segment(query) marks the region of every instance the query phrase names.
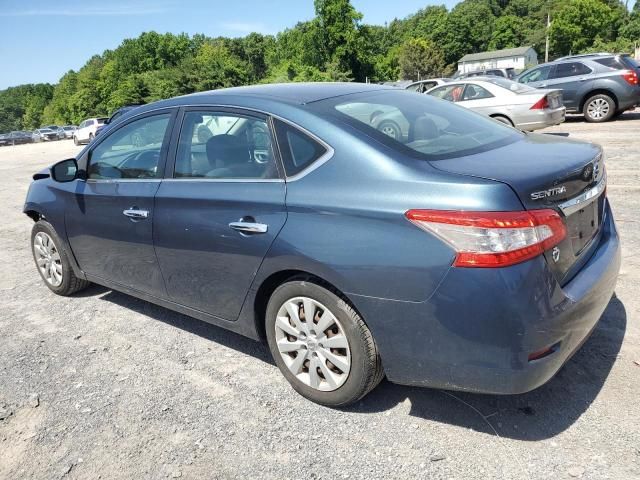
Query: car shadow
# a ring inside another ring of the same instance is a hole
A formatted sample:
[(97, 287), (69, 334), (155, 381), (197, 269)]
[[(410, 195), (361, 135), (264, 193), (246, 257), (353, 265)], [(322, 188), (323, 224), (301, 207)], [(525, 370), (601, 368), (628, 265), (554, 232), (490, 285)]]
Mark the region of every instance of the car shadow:
[[(614, 294), (592, 335), (582, 347), (548, 383), (529, 393), (518, 395), (487, 395), (396, 385), (385, 380), (362, 400), (343, 410), (363, 414), (386, 412), (401, 404), (410, 403), (409, 415), (427, 420), (458, 426), (502, 437), (532, 441), (554, 437), (571, 426), (588, 408), (598, 395), (616, 360), (625, 334), (627, 317), (624, 305)], [(251, 340), (238, 334), (131, 296), (99, 286), (93, 286), (84, 291), (86, 296), (95, 296), (164, 323), (254, 357), (270, 365), (275, 365), (265, 344)]]
[[(611, 122), (636, 120), (640, 119), (640, 110), (631, 110), (633, 111), (628, 111), (622, 114), (618, 117), (611, 120)], [(565, 118), (565, 123), (587, 123), (583, 115), (579, 114), (567, 114)]]

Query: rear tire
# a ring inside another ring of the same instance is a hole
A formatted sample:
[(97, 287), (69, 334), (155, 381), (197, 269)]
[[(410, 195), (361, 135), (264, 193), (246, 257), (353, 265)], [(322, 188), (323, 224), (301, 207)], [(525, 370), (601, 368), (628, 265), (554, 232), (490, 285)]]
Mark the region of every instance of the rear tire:
[(396, 122), (388, 120), (384, 120), (378, 125), (377, 130), (390, 137), (396, 140), (400, 141), (402, 136), (401, 130), (399, 126)]
[(73, 137), (74, 145), (79, 146), (80, 144), (76, 136), (74, 135)]
[(89, 136), (89, 143), (91, 143), (94, 139), (95, 138), (93, 133), (90, 133)]
[(614, 116), (616, 109), (615, 101), (609, 96), (605, 94), (598, 94), (592, 96), (585, 101), (583, 108), (583, 113), (586, 121), (592, 123), (600, 123), (608, 121)]
[[(299, 277), (281, 285), (272, 294), (267, 307), (265, 324), (268, 344), (276, 364), (293, 388), (302, 396), (318, 404), (333, 407), (342, 407), (356, 402), (378, 385), (384, 375), (378, 351), (371, 333), (361, 317), (337, 292), (313, 282), (310, 277)], [(307, 322), (306, 315), (307, 310), (313, 311), (311, 321)]]
[(89, 286), (90, 282), (75, 275), (63, 245), (52, 225), (44, 220), (38, 220), (32, 228), (31, 241), (32, 254), (38, 271), (46, 286), (53, 292), (62, 296), (69, 296)]

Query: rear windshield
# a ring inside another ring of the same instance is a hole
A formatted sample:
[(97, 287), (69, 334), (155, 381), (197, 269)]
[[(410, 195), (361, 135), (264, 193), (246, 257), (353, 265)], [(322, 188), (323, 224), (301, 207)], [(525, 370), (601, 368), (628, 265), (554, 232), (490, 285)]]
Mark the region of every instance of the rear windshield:
[(509, 144), (521, 138), (521, 133), (481, 115), (447, 101), (437, 99), (428, 95), (418, 96), (409, 91), (379, 91), (372, 93), (365, 93), (333, 98), (314, 103), (310, 106), (324, 116), (331, 117), (349, 124), (390, 147), (426, 160), (436, 160), (479, 153)]
[(101, 125), (105, 123), (108, 119), (109, 118), (98, 118), (97, 121), (99, 125)]

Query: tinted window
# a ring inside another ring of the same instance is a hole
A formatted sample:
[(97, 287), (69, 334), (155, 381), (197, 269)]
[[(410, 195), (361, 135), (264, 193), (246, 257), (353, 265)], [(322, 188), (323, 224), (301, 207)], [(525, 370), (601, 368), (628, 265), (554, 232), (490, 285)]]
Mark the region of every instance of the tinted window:
[[(425, 159), (434, 160), (477, 153), (495, 148), (517, 141), (522, 134), (509, 127), (503, 126), (488, 118), (447, 102), (441, 102), (428, 95), (417, 96), (409, 92), (399, 91), (379, 91), (372, 93), (365, 93), (334, 98), (311, 104), (312, 108), (319, 109), (324, 116), (333, 117), (350, 125), (391, 148)], [(399, 134), (394, 136), (385, 131), (388, 125), (393, 125)], [(375, 111), (385, 112), (378, 115), (370, 116)], [(357, 104), (357, 108), (349, 107)]]
[(526, 73), (519, 78), (519, 82), (524, 83), (528, 83), (542, 81), (547, 80), (551, 71), (552, 67), (547, 65), (548, 66), (543, 66), (530, 71)]
[(583, 75), (591, 73), (591, 69), (590, 69), (585, 65), (579, 62), (572, 62), (570, 63), (565, 63), (557, 65), (554, 73), (552, 78), (562, 78), (574, 76)]
[(273, 153), (271, 137), (268, 126), (264, 120), (252, 117), (206, 111), (190, 111), (185, 114), (181, 131), (174, 173), (175, 178), (257, 179), (279, 178)]
[(312, 164), (325, 154), (327, 150), (324, 146), (301, 131), (290, 125), (276, 119), (275, 123), (279, 146), (285, 170), (287, 176), (293, 176)]
[(472, 84), (468, 84), (465, 88), (464, 93), (462, 100), (464, 101), (469, 100), (477, 100), (489, 98), (494, 97), (491, 93), (481, 86)]
[(137, 179), (158, 178), (162, 176), (159, 166), (160, 155), (161, 149), (170, 119), (170, 113), (143, 118), (132, 122), (114, 131), (95, 147), (90, 154), (88, 173), (88, 179)]
[(464, 85), (455, 84), (441, 87), (433, 90), (429, 94), (439, 98), (453, 102), (461, 101), (463, 95)]
[(614, 57), (607, 57), (609, 58), (595, 59), (594, 61), (599, 64), (614, 70), (620, 70), (628, 68), (622, 61)]

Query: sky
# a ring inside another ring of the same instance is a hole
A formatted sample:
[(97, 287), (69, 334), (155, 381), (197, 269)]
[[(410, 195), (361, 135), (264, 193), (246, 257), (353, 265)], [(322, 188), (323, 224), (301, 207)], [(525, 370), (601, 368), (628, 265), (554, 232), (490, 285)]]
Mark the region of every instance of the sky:
[[(313, 0), (100, 0), (0, 0), (0, 89), (25, 83), (56, 82), (69, 69), (78, 70), (92, 56), (117, 47), (125, 38), (137, 37), (142, 32), (153, 30), (162, 33), (202, 33), (208, 36), (243, 36), (253, 31), (268, 34), (274, 34), (303, 20), (311, 19), (314, 15)], [(402, 18), (430, 4), (444, 4), (451, 8), (457, 0), (352, 0), (352, 4), (364, 15), (364, 22), (372, 24), (383, 24), (396, 18)]]

